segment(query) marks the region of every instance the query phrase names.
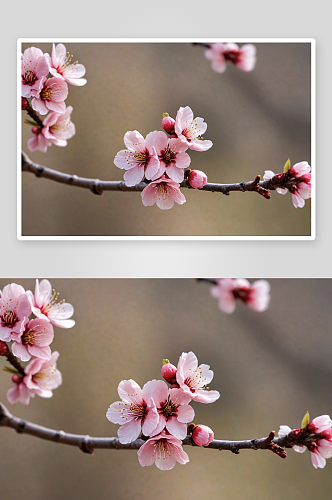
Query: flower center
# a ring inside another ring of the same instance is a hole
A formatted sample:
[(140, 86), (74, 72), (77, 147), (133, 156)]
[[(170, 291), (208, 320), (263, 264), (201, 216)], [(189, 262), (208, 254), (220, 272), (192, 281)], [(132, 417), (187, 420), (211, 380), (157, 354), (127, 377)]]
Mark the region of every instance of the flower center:
[(58, 73), (59, 73), (62, 75), (66, 69), (67, 68), (71, 67), (72, 69), (78, 62), (79, 61), (72, 62), (74, 63), (71, 62), (73, 57), (69, 52), (67, 52), (67, 56), (62, 57), (62, 58), (59, 62), (57, 69)]
[(235, 299), (237, 298), (241, 300), (245, 303), (248, 301), (250, 293), (250, 288), (236, 288), (232, 291)]
[(177, 407), (178, 407), (174, 402), (170, 401), (170, 397), (168, 395), (168, 399), (162, 404), (160, 409), (162, 414), (166, 417), (166, 421), (167, 420), (172, 416), (176, 414)]
[(27, 85), (32, 85), (37, 79), (37, 78), (34, 72), (30, 70), (29, 70), (27, 71), (26, 71), (23, 77)]
[(161, 153), (160, 159), (165, 162), (166, 166), (173, 161), (176, 156), (176, 154), (174, 151), (170, 150), (169, 146), (167, 146), (166, 150)]
[(145, 417), (146, 413), (146, 405), (144, 402), (140, 405), (134, 404), (130, 406), (129, 411), (134, 414), (134, 415), (135, 420), (137, 420)]
[(3, 315), (1, 317), (1, 325), (5, 327), (10, 327), (14, 325), (18, 320), (18, 319), (14, 311), (10, 310), (9, 311), (5, 311)]
[(55, 289), (52, 289), (52, 294), (50, 294), (46, 297), (45, 298), (41, 308), (40, 309), (42, 314), (48, 315), (47, 314), (52, 307), (56, 306), (60, 307), (61, 304), (65, 302), (65, 299), (61, 300), (58, 304), (57, 301), (59, 296), (59, 292), (56, 292)]
[(149, 153), (147, 152), (143, 153), (137, 152), (133, 155), (136, 160), (141, 163), (146, 163), (148, 159), (149, 155)]

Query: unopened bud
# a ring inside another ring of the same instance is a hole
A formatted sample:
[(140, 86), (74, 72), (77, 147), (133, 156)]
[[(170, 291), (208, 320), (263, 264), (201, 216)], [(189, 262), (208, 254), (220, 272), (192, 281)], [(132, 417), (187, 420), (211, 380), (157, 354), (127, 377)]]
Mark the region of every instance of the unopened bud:
[(212, 442), (214, 438), (214, 434), (212, 430), (207, 426), (203, 425), (196, 425), (192, 433), (192, 438), (195, 443), (199, 446), (206, 446)]
[(26, 110), (28, 108), (29, 104), (26, 98), (25, 97), (21, 97), (21, 108), (22, 110)]
[(161, 371), (163, 377), (167, 382), (171, 383), (175, 382), (176, 378), (177, 368), (167, 360), (163, 360), (163, 365)]
[(331, 442), (332, 440), (332, 429), (327, 429), (325, 430), (320, 433), (320, 437), (323, 439), (325, 439)]
[(311, 173), (308, 173), (303, 175), (299, 178), (300, 182), (303, 182), (309, 184), (311, 183)]
[(192, 188), (199, 189), (203, 188), (203, 186), (207, 184), (207, 177), (205, 173), (199, 170), (192, 170), (189, 175), (188, 180)]
[(36, 126), (32, 126), (32, 127), (31, 129), (34, 134), (39, 134), (41, 130), (40, 127)]
[(175, 120), (172, 118), (166, 113), (163, 114), (162, 125), (163, 129), (169, 134), (174, 134), (174, 130)]
[(13, 376), (12, 374), (12, 381), (17, 384), (21, 383), (22, 381), (22, 376), (18, 374), (14, 374)]
[(1, 356), (5, 356), (7, 355), (9, 351), (8, 347), (6, 343), (2, 341), (0, 341), (0, 354)]

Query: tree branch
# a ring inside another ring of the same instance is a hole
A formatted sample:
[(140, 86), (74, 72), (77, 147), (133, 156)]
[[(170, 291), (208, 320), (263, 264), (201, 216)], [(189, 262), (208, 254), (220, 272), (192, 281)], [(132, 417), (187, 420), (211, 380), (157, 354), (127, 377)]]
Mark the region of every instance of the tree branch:
[[(22, 152), (22, 171), (30, 172), (36, 175), (36, 177), (42, 177), (53, 181), (72, 186), (89, 189), (95, 194), (102, 195), (104, 191), (134, 191), (138, 192), (142, 191), (149, 184), (146, 182), (141, 182), (135, 186), (129, 187), (122, 181), (105, 181), (97, 179), (86, 178), (57, 171), (31, 161), (26, 153)], [(260, 181), (260, 176), (257, 176), (253, 181), (229, 184), (224, 184), (208, 183), (199, 191), (219, 192), (228, 196), (233, 191), (254, 191), (268, 199), (271, 197), (269, 190), (273, 190), (277, 188), (288, 188), (300, 182), (299, 178), (284, 177), (281, 181), (275, 178), (265, 181)], [(185, 180), (179, 185), (183, 188), (187, 188), (192, 189), (187, 180)]]
[[(110, 437), (92, 437), (88, 435), (83, 435), (68, 433), (61, 430), (54, 430), (25, 420), (12, 415), (6, 407), (0, 401), (0, 426), (13, 428), (16, 432), (28, 434), (42, 439), (55, 442), (79, 447), (84, 452), (92, 454), (95, 449), (106, 449), (137, 450), (143, 445), (147, 438), (143, 439), (137, 439), (131, 443), (127, 444), (121, 444), (118, 438)], [(253, 449), (251, 450), (266, 449), (272, 451), (282, 458), (286, 458), (286, 452), (282, 447), (291, 447), (295, 445), (306, 445), (316, 441), (320, 438), (319, 434), (312, 434), (308, 435), (304, 433), (302, 438), (291, 433), (287, 436), (280, 438), (275, 438), (275, 434), (273, 430), (268, 437), (257, 439), (238, 441), (213, 440), (206, 448), (221, 450), (227, 450), (237, 454), (243, 449)], [(190, 435), (183, 440), (184, 445), (196, 446), (193, 442)]]

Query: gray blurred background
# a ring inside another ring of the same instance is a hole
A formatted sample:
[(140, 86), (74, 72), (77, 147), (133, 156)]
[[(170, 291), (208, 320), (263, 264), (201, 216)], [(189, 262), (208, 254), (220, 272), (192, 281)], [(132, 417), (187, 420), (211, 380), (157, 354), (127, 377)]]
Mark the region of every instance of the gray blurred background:
[[(277, 431), (281, 423), (298, 428), (307, 409), (312, 418), (322, 414), (332, 414), (331, 398), (332, 378), (331, 315), (332, 281), (328, 279), (271, 279), (272, 296), (269, 309), (262, 313), (257, 313), (238, 302), (234, 315), (227, 315), (218, 309), (217, 301), (210, 296), (210, 284), (190, 279), (51, 279), (52, 285), (66, 301), (74, 304), (76, 325), (72, 330), (55, 329), (55, 339), (51, 347), (60, 352), (58, 366), (63, 375), (63, 383), (50, 399), (34, 398), (27, 407), (19, 403), (11, 406), (6, 400), (6, 393), (11, 384), (10, 375), (2, 373), (0, 381), (0, 400), (5, 403), (13, 414), (48, 427), (95, 436), (116, 436), (118, 426), (109, 422), (105, 415), (109, 405), (118, 399), (117, 388), (120, 380), (131, 378), (141, 385), (154, 378), (159, 379), (162, 359), (166, 357), (176, 365), (182, 352), (194, 351), (200, 363), (209, 364), (215, 373), (210, 387), (219, 391), (222, 397), (211, 405), (192, 403), (196, 413), (194, 421), (211, 426), (217, 439), (248, 439), (264, 437), (272, 430)], [(238, 456), (228, 452), (185, 447), (191, 461), (185, 466), (177, 464), (171, 472), (160, 472), (155, 466), (140, 468), (135, 451), (96, 450), (93, 455), (84, 454), (77, 448), (44, 441), (25, 435), (18, 435), (10, 428), (0, 428), (1, 440), (0, 469), (0, 496), (5, 499), (54, 500), (61, 498), (137, 500), (142, 498), (175, 499), (279, 500), (283, 498), (327, 500), (331, 498), (332, 474), (332, 460), (328, 461), (325, 470), (315, 470), (311, 464), (310, 453), (299, 454), (289, 449), (287, 459), (283, 460), (270, 452), (243, 450)], [(0, 288), (13, 281), (34, 291), (34, 279), (0, 280)], [(7, 363), (1, 358), (1, 368)]]
[[(204, 56), (204, 48), (187, 43), (64, 43), (74, 59), (86, 66), (88, 83), (83, 87), (70, 86), (66, 104), (73, 106), (72, 120), (76, 127), (76, 133), (65, 148), (53, 146), (45, 153), (28, 151), (26, 144), (32, 134), (29, 125), (23, 124), (23, 149), (33, 161), (67, 173), (107, 180), (122, 180), (124, 171), (115, 167), (113, 160), (118, 151), (124, 149), (123, 136), (129, 130), (138, 130), (144, 137), (153, 130), (161, 130), (162, 112), (168, 112), (174, 119), (179, 106), (191, 106), (195, 116), (202, 116), (208, 125), (204, 138), (212, 140), (214, 146), (205, 153), (190, 151), (191, 168), (206, 171), (209, 182), (226, 183), (252, 180), (257, 174), (263, 175), (265, 168), (280, 173), (288, 156), (293, 164), (304, 160), (311, 163), (310, 132), (311, 115), (310, 80), (310, 43), (257, 43), (257, 64), (253, 72), (245, 73), (230, 64), (223, 75), (212, 71), (210, 62)], [(194, 236), (310, 236), (310, 200), (302, 210), (293, 208), (290, 194), (282, 196), (273, 191), (270, 202), (255, 193), (234, 193), (227, 197), (220, 194), (183, 189), (188, 203), (165, 212), (156, 207), (143, 207), (139, 193), (105, 192), (101, 198), (86, 190), (62, 185), (24, 173), (22, 184), (22, 235), (27, 236)], [(52, 43), (23, 44), (22, 50), (34, 45), (51, 54)], [(22, 112), (23, 121), (28, 116)]]

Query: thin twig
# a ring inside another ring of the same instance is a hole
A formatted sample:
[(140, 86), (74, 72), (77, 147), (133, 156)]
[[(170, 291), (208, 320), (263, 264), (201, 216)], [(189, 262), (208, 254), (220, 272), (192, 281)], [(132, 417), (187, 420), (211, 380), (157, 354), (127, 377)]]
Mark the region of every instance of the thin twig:
[[(101, 195), (105, 191), (134, 191), (138, 192), (142, 191), (149, 183), (143, 182), (131, 187), (126, 186), (123, 181), (105, 181), (97, 179), (80, 177), (76, 175), (73, 175), (54, 170), (39, 164), (32, 162), (26, 154), (22, 151), (22, 171), (30, 172), (34, 174), (38, 177), (42, 177), (53, 181), (72, 186), (89, 189), (95, 194)], [(286, 178), (282, 181), (273, 178), (266, 181), (260, 181), (260, 176), (257, 176), (253, 181), (229, 184), (224, 184), (208, 183), (199, 191), (219, 192), (228, 196), (233, 191), (253, 191), (258, 193), (269, 200), (270, 197), (269, 190), (273, 190), (277, 188), (288, 188), (300, 182), (299, 178)], [(185, 180), (179, 185), (183, 188), (188, 188), (192, 189), (187, 180)]]
[[(83, 435), (68, 433), (61, 430), (56, 430), (45, 427), (14, 416), (9, 411), (0, 401), (0, 426), (9, 427), (14, 429), (19, 433), (25, 433), (46, 440), (79, 447), (84, 452), (89, 453), (93, 453), (94, 449), (117, 449), (126, 450), (133, 449), (138, 450), (144, 443), (146, 439), (137, 439), (131, 443), (127, 444), (121, 444), (118, 438), (110, 437), (92, 437), (88, 435)], [(251, 450), (265, 449), (270, 450), (282, 458), (286, 458), (286, 453), (283, 447), (291, 447), (295, 444), (300, 445), (305, 443), (309, 444), (321, 438), (317, 435), (305, 436), (302, 440), (295, 439), (292, 433), (287, 436), (279, 438), (274, 438), (275, 434), (273, 430), (268, 437), (257, 439), (237, 441), (213, 440), (206, 448), (221, 450), (227, 450), (237, 454), (243, 449), (253, 449)], [(196, 446), (189, 435), (183, 442), (184, 445)]]

